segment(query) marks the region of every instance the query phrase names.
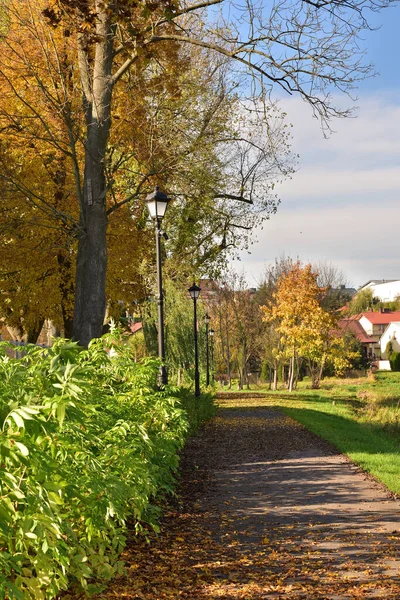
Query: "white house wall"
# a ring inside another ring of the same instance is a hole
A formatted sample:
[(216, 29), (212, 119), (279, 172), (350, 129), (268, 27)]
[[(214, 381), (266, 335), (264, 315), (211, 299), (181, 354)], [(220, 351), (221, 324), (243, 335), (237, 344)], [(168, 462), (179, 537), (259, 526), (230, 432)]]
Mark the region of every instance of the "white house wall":
[(390, 341), (392, 342), (393, 350), (400, 353), (400, 322), (394, 322), (389, 324), (382, 335), (380, 339), (380, 345), (382, 357), (386, 358), (385, 350), (388, 343)]
[(361, 289), (366, 289), (368, 288), (372, 290), (373, 296), (379, 298), (383, 302), (390, 302), (395, 300), (397, 296), (400, 296), (400, 280), (379, 284), (371, 284), (366, 287)]
[(373, 326), (371, 322), (364, 316), (362, 316), (359, 320), (360, 325), (362, 326), (365, 332), (369, 335), (373, 335)]

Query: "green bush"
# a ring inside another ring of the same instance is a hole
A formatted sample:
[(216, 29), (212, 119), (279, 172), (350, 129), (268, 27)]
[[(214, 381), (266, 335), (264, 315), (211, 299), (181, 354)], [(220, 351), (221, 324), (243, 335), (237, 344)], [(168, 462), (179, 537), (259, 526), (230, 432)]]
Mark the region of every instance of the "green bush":
[[(43, 600), (53, 598), (74, 583), (85, 589), (96, 590), (96, 582), (112, 576), (121, 570), (120, 553), (125, 543), (126, 524), (128, 517), (138, 532), (146, 525), (157, 529), (157, 512), (154, 501), (155, 497), (172, 490), (178, 462), (178, 452), (190, 430), (212, 411), (212, 399), (195, 399), (186, 391), (168, 388), (160, 393), (155, 386), (158, 362), (151, 358), (138, 365), (131, 360), (129, 348), (119, 345), (118, 334), (114, 332), (100, 340), (93, 341), (88, 350), (82, 350), (73, 342), (59, 339), (51, 349), (29, 347), (21, 360), (11, 359), (6, 355), (5, 344), (1, 344), (0, 369), (0, 416), (2, 428), (0, 439), (0, 549), (0, 598)], [(111, 359), (106, 350), (116, 346), (116, 353)]]
[(392, 352), (390, 356), (390, 363), (392, 371), (400, 371), (400, 353), (398, 352)]
[(389, 361), (390, 361), (391, 357), (393, 353), (393, 345), (391, 340), (389, 340), (386, 346), (385, 353)]

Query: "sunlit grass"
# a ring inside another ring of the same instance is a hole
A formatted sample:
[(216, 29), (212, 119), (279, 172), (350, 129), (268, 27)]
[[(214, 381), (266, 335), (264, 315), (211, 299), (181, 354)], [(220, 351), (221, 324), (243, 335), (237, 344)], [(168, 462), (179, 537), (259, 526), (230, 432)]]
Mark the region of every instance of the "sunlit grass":
[(387, 373), (381, 372), (372, 377), (363, 377), (356, 379), (327, 379), (323, 381), (319, 390), (311, 389), (310, 382), (306, 380), (300, 383), (297, 390), (291, 393), (284, 389), (269, 391), (266, 386), (257, 388), (256, 393), (264, 392), (264, 397), (248, 398), (236, 394), (232, 399), (218, 401), (225, 407), (234, 408), (246, 406), (274, 406), (304, 425), (311, 431), (329, 442), (366, 471), (385, 484), (390, 491), (400, 494), (400, 373)]

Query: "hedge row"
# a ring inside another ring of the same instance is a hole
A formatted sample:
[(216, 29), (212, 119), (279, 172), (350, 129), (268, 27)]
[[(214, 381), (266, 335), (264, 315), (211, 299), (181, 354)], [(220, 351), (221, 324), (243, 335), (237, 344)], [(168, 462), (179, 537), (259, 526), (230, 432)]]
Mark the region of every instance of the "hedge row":
[[(189, 431), (212, 411), (212, 398), (203, 396), (200, 403), (187, 391), (169, 388), (160, 393), (156, 387), (157, 360), (147, 360), (141, 364), (134, 364), (127, 348), (120, 345), (115, 332), (107, 337), (93, 342), (88, 350), (82, 350), (73, 342), (59, 339), (51, 349), (29, 348), (22, 360), (9, 359), (5, 344), (0, 345), (0, 415), (2, 430), (0, 441), (0, 598), (47, 600), (74, 584), (89, 591), (96, 591), (99, 581), (112, 577), (121, 570), (120, 554), (124, 545), (128, 517), (139, 533), (145, 524), (157, 528), (158, 513), (153, 502), (155, 497), (172, 490), (178, 462), (178, 453)], [(111, 358), (106, 350), (116, 345), (116, 355)]]

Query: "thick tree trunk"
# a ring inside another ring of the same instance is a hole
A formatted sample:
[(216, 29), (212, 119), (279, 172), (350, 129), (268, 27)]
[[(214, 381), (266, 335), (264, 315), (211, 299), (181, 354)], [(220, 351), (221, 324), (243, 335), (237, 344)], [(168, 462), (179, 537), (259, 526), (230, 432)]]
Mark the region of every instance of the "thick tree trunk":
[[(66, 257), (64, 253), (59, 252), (57, 259), (59, 267), (60, 279), (61, 305), (60, 309), (61, 311), (63, 336), (68, 339), (73, 337), (73, 317), (71, 313), (70, 306), (71, 296), (74, 296), (75, 288), (74, 282), (71, 276), (71, 269), (72, 267), (70, 258)], [(59, 331), (56, 336), (60, 335)]]
[[(90, 178), (93, 193), (93, 198), (97, 197), (96, 201), (89, 199), (85, 217), (85, 226), (79, 236), (76, 275), (76, 288), (74, 314), (73, 337), (82, 345), (86, 347), (93, 338), (101, 336), (106, 308), (106, 296), (105, 292), (107, 263), (106, 236), (107, 220), (104, 200), (97, 200), (101, 194), (98, 189), (106, 190), (97, 176)], [(87, 200), (88, 193), (83, 196)]]
[(35, 324), (35, 326), (33, 326), (28, 330), (27, 331), (27, 343), (32, 344), (36, 344), (39, 336), (43, 327), (45, 320), (44, 318), (40, 318)]
[(83, 101), (87, 125), (87, 136), (86, 140), (84, 182), (81, 207), (80, 230), (78, 236), (78, 246), (73, 336), (82, 345), (86, 347), (93, 338), (101, 336), (106, 308), (106, 283), (107, 261), (106, 232), (107, 228), (105, 160), (111, 119), (113, 41), (113, 33), (110, 15), (105, 6), (98, 3), (96, 32), (97, 38), (93, 69), (89, 65), (89, 59), (83, 43), (79, 48), (81, 81), (84, 95)]

